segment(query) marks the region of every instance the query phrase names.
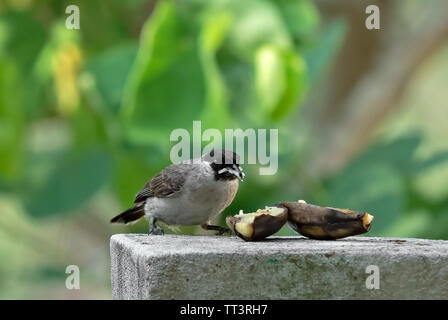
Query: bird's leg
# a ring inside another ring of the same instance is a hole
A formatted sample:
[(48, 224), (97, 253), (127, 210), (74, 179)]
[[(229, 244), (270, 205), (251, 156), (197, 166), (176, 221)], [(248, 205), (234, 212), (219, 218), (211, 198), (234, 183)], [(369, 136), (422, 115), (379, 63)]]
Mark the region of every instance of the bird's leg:
[(222, 235), (226, 233), (231, 233), (231, 231), (229, 228), (216, 225), (212, 225), (205, 223), (206, 224), (202, 224), (201, 227), (206, 230), (214, 230), (218, 231), (217, 235)]
[(156, 218), (152, 217), (150, 217), (149, 222), (149, 230), (148, 234), (151, 235), (164, 235), (164, 233), (163, 229), (159, 226), (156, 225)]

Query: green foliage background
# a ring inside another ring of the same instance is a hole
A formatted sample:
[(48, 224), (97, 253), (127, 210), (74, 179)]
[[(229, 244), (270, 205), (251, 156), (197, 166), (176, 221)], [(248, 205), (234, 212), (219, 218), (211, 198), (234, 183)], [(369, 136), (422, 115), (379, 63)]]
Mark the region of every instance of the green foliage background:
[[(176, 128), (192, 129), (192, 120), (202, 120), (202, 128), (279, 128), (279, 172), (274, 176), (259, 176), (257, 165), (246, 165), (247, 178), (226, 214), (253, 210), (276, 202), (303, 199), (320, 204), (368, 211), (376, 216), (370, 236), (405, 236), (448, 239), (448, 194), (446, 187), (448, 151), (429, 152), (419, 157), (419, 150), (429, 142), (422, 133), (408, 129), (395, 136), (390, 129), (339, 173), (314, 181), (306, 172), (307, 149), (315, 143), (300, 124), (305, 122), (300, 107), (308, 95), (319, 90), (318, 81), (337, 53), (347, 31), (343, 20), (322, 22), (317, 8), (309, 1), (269, 0), (111, 1), (76, 1), (81, 10), (81, 30), (65, 29), (65, 7), (74, 1), (42, 1), (12, 1), (0, 5), (0, 298), (108, 298), (108, 239), (111, 234), (121, 232), (147, 232), (144, 221), (132, 226), (110, 226), (107, 220), (131, 204), (135, 194), (149, 178), (169, 164), (170, 132)], [(82, 290), (73, 293), (65, 289), (65, 265), (79, 264), (82, 274)], [(182, 233), (198, 233), (197, 228), (181, 228)], [(284, 227), (279, 234), (292, 235), (292, 231)]]

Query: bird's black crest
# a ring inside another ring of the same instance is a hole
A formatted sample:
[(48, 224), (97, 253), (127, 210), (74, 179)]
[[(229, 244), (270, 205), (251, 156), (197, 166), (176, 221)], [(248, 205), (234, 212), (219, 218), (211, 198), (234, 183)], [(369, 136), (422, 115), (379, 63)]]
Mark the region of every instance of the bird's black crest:
[(204, 160), (212, 163), (213, 162), (219, 164), (231, 165), (234, 164), (239, 165), (240, 163), (240, 158), (235, 152), (223, 149), (213, 149), (210, 153), (206, 154), (203, 158)]

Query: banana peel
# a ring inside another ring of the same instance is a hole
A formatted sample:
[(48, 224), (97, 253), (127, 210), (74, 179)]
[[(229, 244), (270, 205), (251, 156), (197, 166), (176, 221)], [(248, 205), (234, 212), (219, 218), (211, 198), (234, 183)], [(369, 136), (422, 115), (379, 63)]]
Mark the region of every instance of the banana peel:
[(239, 237), (247, 241), (257, 241), (262, 240), (280, 230), (287, 221), (288, 216), (286, 208), (276, 207), (268, 207), (265, 209), (260, 209), (253, 213), (249, 213), (245, 214), (240, 211), (240, 214), (226, 217), (226, 222), (230, 229)]
[(238, 215), (226, 217), (226, 222), (230, 229), (238, 236), (246, 241), (259, 241), (279, 231), (285, 223), (288, 223), (289, 227), (296, 232), (311, 239), (326, 240), (333, 240), (365, 233), (370, 230), (374, 216), (366, 212), (359, 212), (347, 209), (342, 209), (330, 207), (325, 207), (309, 204), (302, 200), (296, 202), (284, 202), (265, 209), (260, 209), (253, 213), (244, 214), (241, 210)]
[(358, 212), (347, 209), (343, 209), (328, 207), (324, 207), (308, 204), (302, 200), (298, 202), (285, 202), (280, 205), (288, 209), (288, 224), (290, 228), (304, 236), (314, 239), (325, 240), (332, 240), (365, 233), (370, 230), (372, 221), (374, 216), (366, 212)]

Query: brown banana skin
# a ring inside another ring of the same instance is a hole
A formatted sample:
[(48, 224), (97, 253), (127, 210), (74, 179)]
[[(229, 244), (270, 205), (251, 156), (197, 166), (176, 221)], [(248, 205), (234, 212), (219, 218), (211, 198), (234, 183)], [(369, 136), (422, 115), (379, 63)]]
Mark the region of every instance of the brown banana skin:
[(288, 208), (288, 225), (295, 231), (302, 235), (313, 239), (326, 240), (331, 240), (367, 233), (370, 229), (373, 216), (365, 212), (356, 212), (351, 210), (317, 206), (303, 202), (285, 202), (278, 205)]

